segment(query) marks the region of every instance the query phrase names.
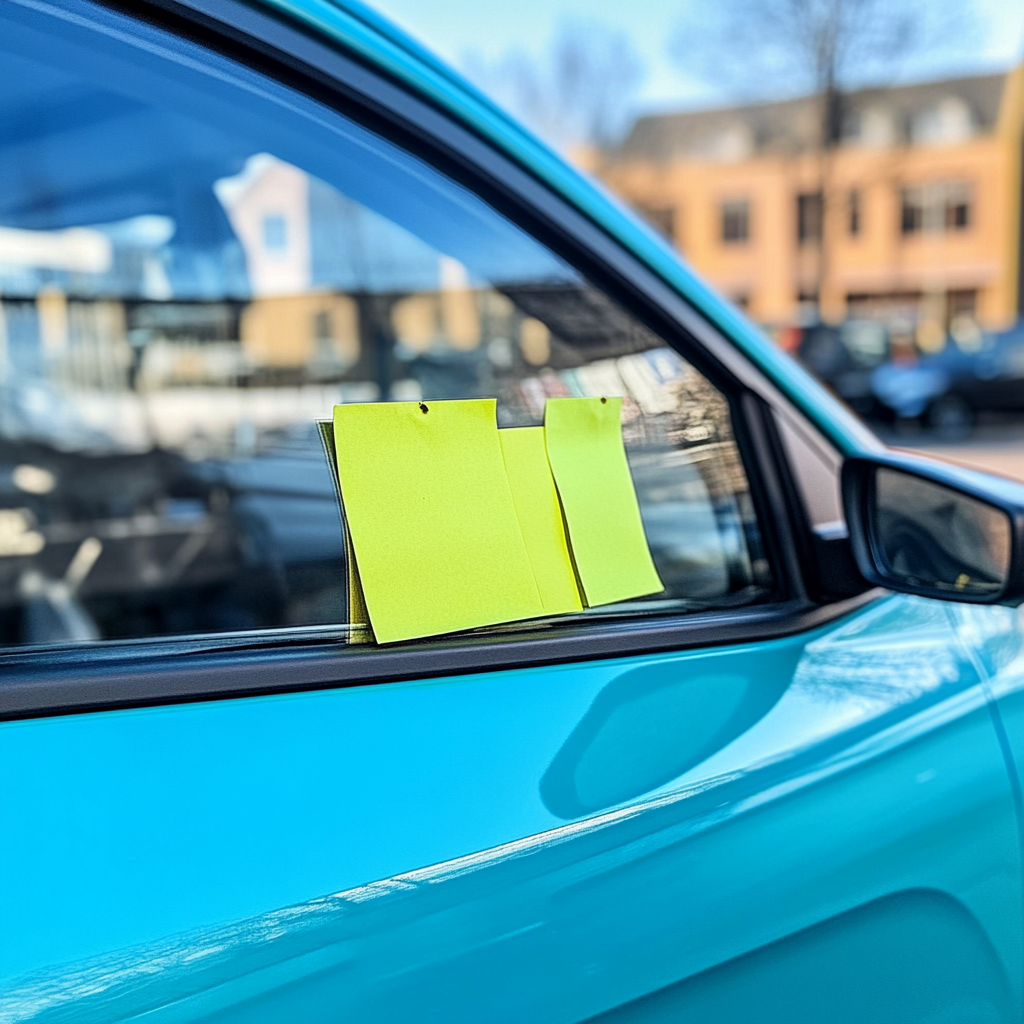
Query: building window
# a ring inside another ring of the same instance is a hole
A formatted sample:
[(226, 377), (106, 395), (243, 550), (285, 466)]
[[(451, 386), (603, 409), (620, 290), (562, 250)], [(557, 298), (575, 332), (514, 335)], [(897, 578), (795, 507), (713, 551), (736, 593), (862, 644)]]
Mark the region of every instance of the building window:
[(749, 202), (745, 200), (733, 200), (723, 202), (721, 208), (721, 238), (724, 243), (744, 243), (748, 241), (750, 236), (749, 223)]
[(279, 253), (284, 252), (287, 248), (287, 224), (284, 216), (280, 214), (271, 214), (263, 216), (262, 223), (263, 247), (266, 252)]
[(637, 210), (644, 219), (663, 236), (670, 241), (675, 241), (676, 227), (676, 210), (672, 207), (656, 207), (637, 204)]
[(904, 188), (901, 194), (901, 233), (907, 235), (922, 232), (936, 233), (965, 230), (971, 226), (971, 186), (962, 182), (938, 182)]
[(947, 201), (944, 210), (944, 217), (946, 230), (961, 230), (970, 227), (970, 202), (967, 188), (964, 186), (955, 194), (947, 197)]
[(901, 199), (901, 232), (905, 235), (923, 231), (925, 218), (925, 208), (922, 189), (903, 189)]
[(797, 196), (797, 237), (799, 244), (803, 245), (821, 242), (822, 237), (823, 217), (823, 198), (820, 192), (801, 194)]
[(858, 189), (854, 189), (849, 192), (848, 201), (848, 229), (849, 235), (855, 237), (860, 235), (861, 231), (861, 194)]

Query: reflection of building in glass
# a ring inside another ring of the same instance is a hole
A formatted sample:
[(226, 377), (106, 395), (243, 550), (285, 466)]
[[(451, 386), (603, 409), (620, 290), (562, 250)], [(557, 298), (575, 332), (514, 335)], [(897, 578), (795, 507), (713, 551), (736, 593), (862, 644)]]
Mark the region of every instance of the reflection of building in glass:
[[(281, 380), (296, 372), (317, 379), (337, 378), (359, 363), (364, 346), (359, 323), (369, 319), (388, 321), (385, 338), (378, 335), (374, 343), (400, 343), (416, 355), (441, 343), (464, 351), (480, 345), (480, 311), (465, 268), (457, 260), (437, 254), (408, 233), (343, 196), (328, 185), (267, 153), (250, 158), (241, 174), (216, 182), (215, 190), (244, 249), (253, 298), (241, 319), (240, 338), (243, 353), (256, 378)], [(380, 379), (384, 367), (366, 366), (383, 394), (395, 381)]]
[(248, 161), (241, 175), (216, 182), (215, 190), (243, 247), (252, 293), (256, 297), (295, 293), (309, 289), (311, 281), (310, 213), (308, 175), (299, 169), (267, 154), (259, 154)]
[(200, 246), (194, 243), (200, 232), (168, 216), (144, 215), (104, 225), (50, 231), (0, 229), (0, 374), (15, 385), (1, 425), (7, 437), (46, 438), (72, 448), (131, 451), (170, 449), (197, 458), (257, 450), (266, 438), (309, 424), (339, 401), (499, 396), (503, 426), (542, 421), (546, 397), (622, 395), (627, 440), (632, 444), (695, 446), (718, 441), (715, 424), (729, 420), (709, 396), (689, 394), (699, 381), (655, 337), (590, 287), (539, 280), (496, 285), (476, 279), (462, 263), (301, 169), (264, 152), (247, 158), (239, 173), (207, 183), (218, 218)]
[[(833, 155), (827, 191), (822, 195), (816, 100), (803, 99), (734, 108), (642, 117), (620, 147), (604, 154), (595, 170), (682, 250), (696, 269), (759, 320), (776, 325), (797, 320), (803, 306), (818, 303), (826, 318), (866, 315), (942, 331), (957, 317), (971, 317), (985, 327), (1003, 328), (1024, 310), (1021, 282), (1021, 168), (1024, 131), (1024, 65), (1008, 73), (857, 92), (847, 97), (840, 142)], [(821, 267), (824, 234), (827, 268)]]
[(243, 312), (240, 329), (241, 344), (248, 365), (257, 377), (272, 378), (293, 371), (321, 379), (337, 378), (357, 360), (359, 352), (357, 313), (354, 302), (344, 295), (312, 291), (298, 294), (256, 298)]

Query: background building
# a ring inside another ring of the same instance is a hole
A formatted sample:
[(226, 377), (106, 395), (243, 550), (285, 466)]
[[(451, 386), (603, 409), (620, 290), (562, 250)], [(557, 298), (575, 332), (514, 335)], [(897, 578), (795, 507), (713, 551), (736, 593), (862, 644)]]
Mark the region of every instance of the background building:
[(853, 92), (843, 98), (838, 145), (821, 150), (819, 102), (814, 98), (641, 117), (621, 145), (602, 154), (592, 169), (663, 232), (702, 275), (762, 323), (780, 325), (820, 316), (829, 320), (869, 315), (913, 331), (922, 347), (941, 344), (948, 329), (1004, 328), (1017, 319), (1024, 308), (1022, 277), (1022, 149), (1024, 137), (1024, 65), (1004, 73)]

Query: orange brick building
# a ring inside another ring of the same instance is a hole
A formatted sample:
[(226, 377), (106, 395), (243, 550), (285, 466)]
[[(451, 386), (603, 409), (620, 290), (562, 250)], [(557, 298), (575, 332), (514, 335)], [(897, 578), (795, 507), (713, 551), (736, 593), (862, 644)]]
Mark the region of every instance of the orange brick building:
[(808, 98), (758, 105), (642, 117), (619, 148), (603, 153), (591, 169), (668, 236), (697, 271), (764, 324), (794, 323), (816, 307), (827, 320), (866, 315), (900, 322), (920, 336), (945, 331), (957, 317), (991, 328), (1006, 327), (1024, 311), (1022, 279), (1022, 151), (1024, 147), (1024, 65), (1005, 73), (854, 92), (844, 99), (841, 138), (825, 164), (814, 142), (818, 135), (817, 102)]

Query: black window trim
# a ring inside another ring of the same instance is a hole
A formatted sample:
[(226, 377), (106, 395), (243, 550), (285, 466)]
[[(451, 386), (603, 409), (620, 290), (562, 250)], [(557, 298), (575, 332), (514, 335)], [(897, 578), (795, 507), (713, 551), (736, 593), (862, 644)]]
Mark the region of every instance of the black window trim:
[(283, 630), (266, 639), (256, 634), (112, 642), (87, 648), (80, 645), (26, 648), (0, 657), (0, 721), (342, 688), (351, 686), (460, 675), (678, 651), (777, 639), (813, 630), (843, 618), (885, 593), (874, 590), (824, 606), (801, 600), (759, 605), (741, 610), (623, 620), (585, 629), (553, 628), (545, 631), (453, 636), (422, 644), (379, 647), (340, 645), (337, 627)]
[(813, 566), (804, 555), (812, 541), (778, 437), (771, 410), (802, 421), (805, 417), (740, 352), (677, 293), (608, 234), (527, 171), (445, 113), (356, 59), (270, 13), (233, 0), (151, 0), (145, 9), (114, 0), (98, 0), (102, 5), (154, 23), (196, 42), (239, 58), (363, 121), (386, 121), (386, 132), (479, 193), (576, 266), (693, 363), (729, 399), (736, 436), (778, 590), (774, 602), (733, 609), (629, 618), (507, 633), (472, 634), (386, 648), (343, 645), (344, 627), (274, 628), (250, 634), (110, 640), (100, 644), (13, 648), (0, 652), (0, 720), (315, 689), (587, 660), (769, 639), (802, 632), (842, 616), (879, 595), (874, 591), (823, 605), (808, 597)]

